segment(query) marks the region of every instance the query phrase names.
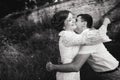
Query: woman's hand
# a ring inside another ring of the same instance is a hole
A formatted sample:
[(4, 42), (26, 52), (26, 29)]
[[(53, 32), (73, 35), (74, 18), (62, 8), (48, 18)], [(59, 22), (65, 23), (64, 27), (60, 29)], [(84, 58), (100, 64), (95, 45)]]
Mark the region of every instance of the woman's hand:
[(53, 66), (52, 62), (47, 62), (46, 67), (47, 71), (52, 71), (53, 70)]

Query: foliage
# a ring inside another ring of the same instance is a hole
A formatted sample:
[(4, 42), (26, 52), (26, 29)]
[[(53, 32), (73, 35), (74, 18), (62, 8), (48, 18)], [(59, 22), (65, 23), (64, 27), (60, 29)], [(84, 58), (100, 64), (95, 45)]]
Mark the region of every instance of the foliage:
[(116, 22), (112, 22), (112, 23), (108, 25), (108, 33), (107, 33), (110, 38), (115, 41), (120, 42), (120, 21), (114, 21)]
[[(45, 66), (47, 61), (51, 60), (53, 63), (57, 63), (58, 61), (59, 54), (58, 45), (58, 32), (57, 32), (53, 29), (48, 28), (52, 25), (49, 25), (50, 21), (45, 22), (44, 20), (41, 22), (37, 24), (36, 24), (31, 21), (27, 20), (26, 15), (23, 15), (18, 18), (11, 18), (9, 17), (1, 20), (0, 23), (0, 42), (1, 40), (0, 47), (0, 79), (3, 80), (55, 80), (55, 72), (50, 72), (52, 73), (47, 72)], [(44, 28), (45, 25), (49, 27)], [(42, 18), (45, 19), (45, 18), (46, 17)], [(45, 23), (47, 23), (47, 25), (46, 25)]]

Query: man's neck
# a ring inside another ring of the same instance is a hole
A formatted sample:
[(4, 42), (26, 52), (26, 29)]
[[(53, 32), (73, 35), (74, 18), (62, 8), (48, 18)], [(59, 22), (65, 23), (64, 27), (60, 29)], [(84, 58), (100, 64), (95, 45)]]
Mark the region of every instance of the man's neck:
[(96, 30), (96, 29), (92, 27), (93, 28), (87, 28), (90, 30)]

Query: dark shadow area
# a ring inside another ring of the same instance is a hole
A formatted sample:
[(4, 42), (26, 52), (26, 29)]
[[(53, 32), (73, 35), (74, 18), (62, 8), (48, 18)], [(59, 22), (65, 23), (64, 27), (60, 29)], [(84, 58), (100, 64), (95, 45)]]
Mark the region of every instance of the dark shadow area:
[(47, 7), (58, 4), (68, 1), (71, 1), (69, 0), (0, 0), (0, 18), (2, 18), (8, 14), (10, 14), (14, 12), (18, 12), (28, 10), (35, 9), (39, 8), (39, 9)]

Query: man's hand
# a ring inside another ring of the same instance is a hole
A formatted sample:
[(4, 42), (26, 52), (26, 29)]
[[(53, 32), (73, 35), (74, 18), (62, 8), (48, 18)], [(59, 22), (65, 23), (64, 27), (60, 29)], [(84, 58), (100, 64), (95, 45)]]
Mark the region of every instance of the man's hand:
[(53, 66), (52, 62), (47, 62), (46, 67), (47, 71), (52, 71), (53, 70)]
[(111, 23), (110, 19), (106, 17), (105, 19), (104, 17), (103, 25), (107, 25)]

